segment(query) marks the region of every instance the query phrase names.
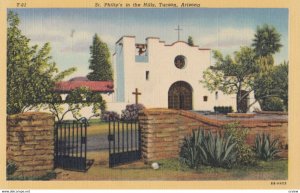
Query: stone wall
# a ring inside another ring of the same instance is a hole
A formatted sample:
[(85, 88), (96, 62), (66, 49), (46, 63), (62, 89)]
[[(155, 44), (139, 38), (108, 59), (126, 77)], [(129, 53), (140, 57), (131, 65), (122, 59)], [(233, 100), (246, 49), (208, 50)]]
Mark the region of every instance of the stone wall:
[[(210, 130), (214, 132), (223, 130), (222, 127), (226, 124), (237, 121), (235, 120), (230, 120), (223, 121), (206, 117), (202, 115), (188, 111), (181, 110), (161, 109), (146, 109), (142, 112), (140, 112), (139, 116), (142, 134), (142, 155), (145, 162), (148, 162), (161, 159), (178, 157), (181, 145), (181, 143), (185, 136), (189, 135), (195, 129), (202, 128), (206, 130)], [(287, 157), (288, 131), (288, 124), (287, 119), (269, 120), (262, 120), (247, 118), (249, 119), (239, 119), (238, 121), (242, 128), (249, 128), (249, 133), (247, 139), (247, 144), (253, 145), (257, 133), (269, 133), (273, 138), (278, 137), (280, 138), (280, 146), (283, 150), (280, 156)]]
[(17, 176), (40, 176), (44, 175), (48, 172), (52, 171), (54, 166), (54, 118), (51, 114), (45, 113), (23, 113), (19, 114), (7, 116), (7, 160), (11, 160), (16, 164), (18, 168), (14, 175)]

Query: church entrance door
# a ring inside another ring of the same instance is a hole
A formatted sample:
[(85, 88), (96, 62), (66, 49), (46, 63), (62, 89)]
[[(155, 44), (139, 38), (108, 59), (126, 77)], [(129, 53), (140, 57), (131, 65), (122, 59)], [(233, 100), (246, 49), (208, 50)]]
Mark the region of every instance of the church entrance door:
[(168, 108), (173, 109), (179, 109), (188, 110), (192, 110), (192, 87), (186, 82), (182, 81), (178, 81), (174, 83), (173, 83), (170, 88), (168, 92)]

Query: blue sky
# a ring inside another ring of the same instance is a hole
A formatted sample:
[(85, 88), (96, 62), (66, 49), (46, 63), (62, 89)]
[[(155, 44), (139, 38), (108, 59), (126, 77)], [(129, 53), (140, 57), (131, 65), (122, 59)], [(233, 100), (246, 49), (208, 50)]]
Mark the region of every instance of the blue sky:
[[(158, 37), (169, 45), (177, 40), (177, 31), (174, 30), (179, 24), (182, 29), (180, 39), (186, 41), (189, 35), (193, 37), (195, 44), (203, 48), (219, 49), (223, 54), (231, 54), (242, 46), (251, 45), (257, 26), (265, 24), (273, 25), (281, 35), (281, 42), (283, 45), (280, 52), (275, 55), (275, 62), (278, 63), (288, 59), (288, 9), (214, 9), (210, 8), (188, 9), (124, 9), (90, 9), (11, 9), (18, 14), (21, 20), (20, 28), (25, 35), (31, 39), (31, 43), (41, 45), (49, 41), (52, 48), (51, 55), (61, 71), (70, 67), (77, 67), (77, 72), (71, 76), (85, 76), (89, 71), (88, 67), (90, 54), (89, 47), (92, 43), (92, 37), (96, 33), (108, 44), (112, 55), (114, 51), (114, 44), (122, 35), (132, 35), (136, 36), (136, 41), (140, 43), (144, 43), (146, 37), (152, 36)], [(70, 35), (74, 29), (73, 37)]]

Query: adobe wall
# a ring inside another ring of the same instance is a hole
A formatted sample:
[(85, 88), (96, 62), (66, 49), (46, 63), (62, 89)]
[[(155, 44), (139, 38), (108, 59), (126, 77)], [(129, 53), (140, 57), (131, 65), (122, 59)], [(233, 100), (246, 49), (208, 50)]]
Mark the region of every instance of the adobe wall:
[(19, 114), (7, 116), (7, 160), (11, 160), (16, 164), (18, 168), (14, 175), (17, 176), (42, 176), (49, 172), (53, 170), (54, 166), (54, 118), (51, 114), (45, 113), (23, 113)]
[[(139, 116), (142, 138), (142, 156), (145, 162), (149, 162), (167, 158), (178, 158), (181, 144), (185, 136), (191, 134), (192, 130), (201, 128), (215, 132), (224, 130), (222, 128), (224, 125), (236, 121), (232, 120), (221, 121), (216, 119), (212, 119), (202, 115), (188, 111), (167, 109), (146, 109), (140, 113)], [(283, 119), (277, 120), (258, 120), (244, 119), (239, 121), (242, 128), (249, 128), (249, 133), (247, 139), (247, 144), (253, 145), (257, 133), (270, 133), (272, 138), (279, 137), (280, 139), (280, 146), (283, 151), (280, 156), (287, 157), (288, 131), (288, 121)]]

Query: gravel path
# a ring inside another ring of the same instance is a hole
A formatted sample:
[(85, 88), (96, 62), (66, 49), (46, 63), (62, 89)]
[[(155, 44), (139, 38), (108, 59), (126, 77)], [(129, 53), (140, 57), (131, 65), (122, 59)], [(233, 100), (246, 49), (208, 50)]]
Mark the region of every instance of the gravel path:
[(87, 139), (87, 151), (93, 151), (108, 150), (109, 145), (108, 144), (107, 134), (100, 134), (98, 135), (88, 136)]
[[(108, 139), (108, 134), (97, 134), (99, 135), (88, 136), (87, 139), (87, 151), (95, 151), (108, 150), (109, 146)], [(116, 149), (119, 145), (119, 150), (122, 151), (122, 144), (124, 144), (124, 149), (126, 152), (127, 146), (127, 134), (125, 131), (124, 134), (124, 139), (123, 141), (122, 134), (120, 131), (119, 138), (119, 144), (118, 142), (118, 137), (116, 133), (116, 138), (115, 143)], [(132, 141), (131, 139), (131, 135), (129, 131), (128, 134), (128, 148), (131, 149), (131, 147), (137, 147), (137, 141), (135, 140), (137, 137), (133, 131), (132, 136)]]

